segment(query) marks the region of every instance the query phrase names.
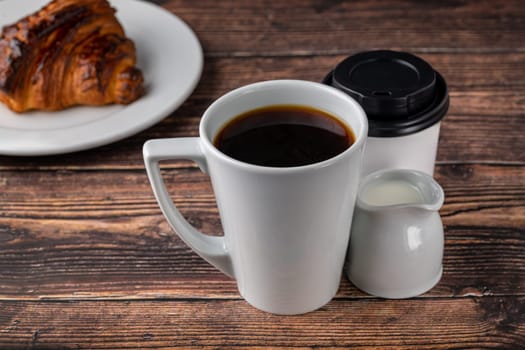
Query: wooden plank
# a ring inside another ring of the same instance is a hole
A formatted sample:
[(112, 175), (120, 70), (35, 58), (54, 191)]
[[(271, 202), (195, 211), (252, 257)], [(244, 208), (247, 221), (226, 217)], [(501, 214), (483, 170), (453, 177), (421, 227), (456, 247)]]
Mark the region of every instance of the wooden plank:
[[(525, 100), (523, 96), (525, 88), (525, 53), (515, 54), (427, 54), (421, 55), (445, 75), (451, 87), (451, 105), (449, 113), (443, 121), (438, 161), (486, 161), (525, 162), (525, 154), (522, 140), (525, 133)], [(224, 93), (239, 86), (261, 80), (287, 78), (320, 81), (333, 65), (340, 61), (345, 56), (323, 56), (319, 57), (243, 58), (211, 58), (207, 60), (202, 80), (190, 99), (169, 117), (156, 126), (125, 140), (89, 151), (51, 157), (0, 157), (0, 169), (84, 169), (88, 168), (105, 169), (143, 169), (141, 146), (147, 139), (169, 137), (197, 136), (200, 116), (211, 102)]]
[(163, 6), (183, 19), (196, 31), (207, 55), (305, 55), (348, 52), (376, 48), (391, 48), (408, 50), (453, 52), (460, 51), (478, 51), (489, 52), (515, 50), (523, 50), (523, 42), (517, 38), (525, 37), (525, 5), (521, 0), (507, 1), (442, 1), (424, 2), (395, 0), (357, 1), (347, 2), (343, 1), (293, 0), (282, 2), (258, 0), (243, 4), (233, 0), (221, 1), (220, 5), (213, 0), (197, 1), (174, 0), (164, 2)]
[(519, 349), (525, 342), (525, 297), (484, 297), (476, 298), (402, 300), (335, 300), (317, 311), (300, 316), (277, 316), (258, 311), (241, 300), (214, 300), (198, 301), (186, 300), (168, 301), (96, 302), (92, 301), (72, 302), (0, 302), (0, 347), (12, 349), (33, 348), (79, 348), (102, 349), (154, 348), (159, 349), (175, 348), (298, 349), (341, 349), (345, 348), (376, 349), (453, 349), (480, 348)]
[[(162, 216), (151, 191), (145, 174), (141, 171), (5, 172), (0, 173), (0, 181), (5, 185), (0, 197), (0, 298), (36, 300), (44, 298), (64, 299), (75, 298), (238, 298), (235, 282), (226, 277), (191, 252), (170, 229)], [(438, 166), (436, 177), (445, 189), (446, 201), (441, 212), (446, 229), (444, 276), (441, 283), (424, 297), (447, 296), (525, 294), (525, 191), (525, 166), (449, 165)], [(216, 234), (222, 231), (209, 179), (195, 167), (172, 167), (169, 163), (164, 171), (169, 190), (183, 214), (199, 229), (207, 233)], [(338, 296), (360, 298), (367, 297), (344, 280)]]
[(437, 167), (435, 175), (436, 179), (444, 188), (446, 197), (445, 204), (441, 211), (444, 221), (447, 225), (472, 226), (479, 226), (499, 228), (514, 228), (523, 229), (525, 225), (525, 167), (517, 166), (461, 165), (450, 164)]
[[(118, 220), (136, 218), (155, 216), (160, 212), (153, 196), (145, 171), (98, 171), (0, 172), (0, 180), (3, 186), (0, 196), (0, 211), (2, 220), (28, 220), (27, 225), (32, 220), (85, 220), (92, 221), (96, 224), (98, 220)], [(506, 166), (467, 164), (446, 164), (436, 167), (435, 177), (445, 190), (446, 200), (441, 212), (449, 225), (479, 225), (515, 228), (522, 228), (525, 224), (523, 214), (525, 199), (525, 166)], [(165, 181), (181, 211), (197, 222), (202, 215), (216, 215), (215, 201), (208, 176), (200, 172), (195, 165), (185, 162), (180, 163), (175, 162), (163, 165)], [(209, 232), (220, 231), (216, 219), (211, 227), (205, 227), (203, 222), (198, 223), (199, 228)], [(509, 214), (516, 220), (508, 221)]]
[[(352, 51), (344, 54), (317, 56), (295, 57), (214, 57), (206, 58), (204, 71), (200, 84), (192, 97), (206, 100), (216, 98), (234, 88), (253, 82), (271, 79), (284, 79), (288, 78), (320, 81), (340, 62), (349, 54), (356, 53)], [(492, 53), (488, 54), (462, 53), (420, 53), (419, 56), (427, 61), (444, 76), (452, 92), (470, 92), (487, 91), (500, 93), (515, 89), (518, 94), (525, 88), (525, 52), (521, 53)]]

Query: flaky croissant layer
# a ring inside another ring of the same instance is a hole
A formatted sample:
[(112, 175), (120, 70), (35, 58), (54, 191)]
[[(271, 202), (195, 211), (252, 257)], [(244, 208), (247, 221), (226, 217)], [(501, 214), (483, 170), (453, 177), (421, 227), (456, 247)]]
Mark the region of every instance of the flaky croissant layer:
[(142, 72), (136, 66), (136, 57), (134, 43), (126, 37), (123, 29), (115, 16), (115, 11), (106, 0), (54, 0), (37, 12), (3, 28), (0, 38), (0, 100), (13, 110), (19, 112), (35, 109), (44, 110), (58, 110), (77, 105), (104, 105), (113, 103), (126, 104), (133, 102), (144, 93)]

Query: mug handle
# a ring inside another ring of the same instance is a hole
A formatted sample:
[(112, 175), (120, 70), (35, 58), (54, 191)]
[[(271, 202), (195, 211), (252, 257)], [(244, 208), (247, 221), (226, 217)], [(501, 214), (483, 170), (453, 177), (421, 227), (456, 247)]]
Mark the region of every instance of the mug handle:
[(160, 172), (159, 163), (162, 160), (188, 159), (196, 162), (202, 170), (207, 169), (207, 164), (205, 156), (201, 149), (199, 138), (195, 137), (179, 138), (148, 140), (143, 147), (143, 153), (147, 174), (157, 201), (165, 217), (172, 228), (180, 237), (183, 241), (199, 255), (208, 262), (230, 277), (234, 276), (231, 257), (226, 248), (224, 237), (210, 236), (203, 233), (194, 228), (181, 214), (173, 202), (168, 192)]

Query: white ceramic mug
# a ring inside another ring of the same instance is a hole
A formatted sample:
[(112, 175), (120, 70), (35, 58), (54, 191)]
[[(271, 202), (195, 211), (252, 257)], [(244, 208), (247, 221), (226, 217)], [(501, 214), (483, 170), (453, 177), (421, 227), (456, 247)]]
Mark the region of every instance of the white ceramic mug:
[[(333, 88), (318, 83), (296, 80), (277, 80), (251, 84), (227, 93), (212, 104), (203, 115), (199, 130), (200, 137), (152, 140), (145, 143), (143, 151), (147, 172), (160, 208), (173, 229), (196, 253), (223, 272), (237, 280), (239, 292), (247, 302), (259, 309), (276, 314), (298, 314), (315, 310), (331, 300), (338, 290), (347, 247), (368, 124), (364, 111), (351, 97)], [(325, 161), (304, 166), (284, 168), (258, 166), (238, 161), (222, 153), (213, 144), (214, 138), (224, 125), (241, 113), (261, 107), (281, 104), (310, 106), (328, 112), (350, 127), (356, 136), (354, 144), (342, 153)], [(198, 231), (185, 220), (173, 203), (161, 178), (158, 162), (166, 159), (192, 159), (211, 177), (224, 232), (224, 237), (208, 236)]]

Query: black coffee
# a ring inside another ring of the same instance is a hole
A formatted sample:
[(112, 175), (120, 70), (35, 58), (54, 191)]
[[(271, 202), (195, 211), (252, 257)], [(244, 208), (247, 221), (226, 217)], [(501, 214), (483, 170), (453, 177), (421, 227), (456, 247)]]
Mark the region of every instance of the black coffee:
[(275, 105), (249, 111), (238, 116), (223, 127), (214, 140), (215, 146), (222, 152), (235, 159), (252, 164), (270, 167), (290, 167), (301, 166), (324, 161), (341, 153), (351, 146), (355, 139), (351, 130), (333, 116), (325, 112), (311, 107), (295, 105)]

